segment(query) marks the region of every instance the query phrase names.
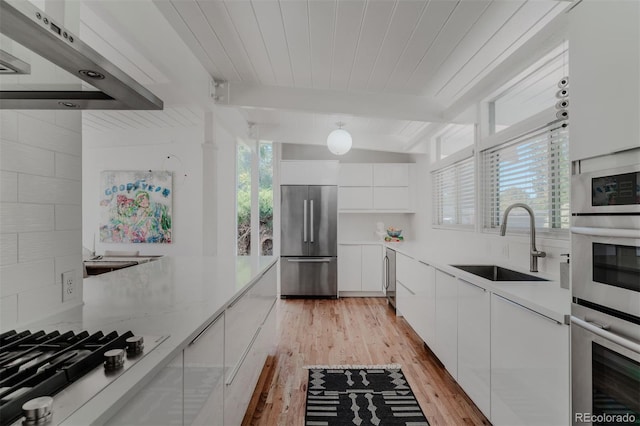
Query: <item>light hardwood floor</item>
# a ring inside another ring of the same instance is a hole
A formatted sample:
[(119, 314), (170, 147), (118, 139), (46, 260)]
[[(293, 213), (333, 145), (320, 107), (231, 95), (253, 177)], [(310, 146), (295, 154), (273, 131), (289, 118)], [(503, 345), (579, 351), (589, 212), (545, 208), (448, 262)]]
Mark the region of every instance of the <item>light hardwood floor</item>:
[(400, 364), (407, 379), (431, 425), (490, 424), (406, 322), (403, 318), (397, 317), (384, 298), (342, 298), (337, 300), (317, 299), (294, 299), (278, 300), (276, 308), (278, 329), (277, 333), (278, 339), (276, 352), (266, 365), (243, 424), (248, 425), (303, 425), (308, 371), (304, 369), (304, 365), (331, 364)]

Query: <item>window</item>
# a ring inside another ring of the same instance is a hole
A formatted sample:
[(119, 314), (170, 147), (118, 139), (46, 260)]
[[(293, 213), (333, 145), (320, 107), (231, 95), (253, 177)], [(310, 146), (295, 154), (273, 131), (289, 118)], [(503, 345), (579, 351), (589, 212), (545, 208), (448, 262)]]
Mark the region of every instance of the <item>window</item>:
[(501, 92), (489, 103), (489, 113), (491, 118), (490, 129), (491, 134), (496, 133), (509, 127), (548, 108), (553, 107), (558, 100), (556, 96), (558, 82), (564, 77), (569, 75), (568, 60), (568, 44), (564, 43), (543, 57), (501, 88)]
[(268, 142), (259, 142), (259, 220), (260, 252), (261, 255), (273, 255), (273, 154), (272, 143)]
[[(539, 131), (527, 134), (516, 139), (482, 152), (485, 183), (485, 229), (494, 229), (500, 226), (505, 209), (513, 203), (524, 203), (530, 206), (534, 212), (536, 228), (549, 231), (569, 228), (569, 186), (570, 180), (568, 150), (568, 132), (565, 125), (557, 122)], [(514, 209), (510, 215), (508, 223), (509, 228), (529, 229), (529, 217), (525, 209)]]
[(465, 227), (472, 227), (475, 223), (475, 185), (474, 158), (471, 157), (444, 168), (432, 172), (434, 209), (433, 220), (434, 225), (454, 226)]
[[(237, 143), (237, 174), (236, 178), (237, 184), (236, 188), (237, 212), (237, 256), (252, 255), (251, 246), (257, 247), (259, 255), (273, 255), (273, 151), (271, 142), (252, 141), (247, 143)], [(258, 155), (254, 155), (256, 151)]]
[(237, 227), (237, 255), (242, 256), (251, 254), (251, 220), (252, 198), (251, 194), (252, 180), (251, 175), (252, 163), (252, 155), (250, 147), (242, 143), (238, 143), (236, 156), (237, 158), (236, 177)]

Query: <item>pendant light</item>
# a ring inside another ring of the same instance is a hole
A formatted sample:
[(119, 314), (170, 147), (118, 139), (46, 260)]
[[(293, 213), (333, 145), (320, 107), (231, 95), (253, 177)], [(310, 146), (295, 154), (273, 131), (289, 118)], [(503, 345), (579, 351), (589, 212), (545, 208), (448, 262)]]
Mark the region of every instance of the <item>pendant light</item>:
[(338, 155), (343, 155), (348, 152), (351, 148), (352, 144), (352, 138), (349, 132), (348, 132), (342, 128), (345, 123), (339, 122), (337, 123), (338, 129), (334, 130), (328, 135), (327, 142), (328, 148), (333, 154)]

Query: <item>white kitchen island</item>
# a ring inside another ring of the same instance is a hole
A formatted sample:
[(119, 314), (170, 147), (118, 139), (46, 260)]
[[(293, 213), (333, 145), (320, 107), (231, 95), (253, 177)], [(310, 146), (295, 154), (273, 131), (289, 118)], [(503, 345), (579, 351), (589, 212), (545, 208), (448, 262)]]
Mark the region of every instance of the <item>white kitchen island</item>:
[[(209, 332), (209, 327), (225, 313), (235, 321), (224, 322), (224, 344), (228, 349), (223, 367), (226, 389), (233, 389), (232, 382), (246, 384), (257, 378), (255, 372), (245, 373), (246, 366), (252, 361), (251, 369), (255, 370), (262, 357), (253, 355), (251, 350), (258, 342), (267, 340), (274, 328), (273, 309), (276, 299), (276, 257), (165, 257), (160, 260), (84, 279), (84, 305), (33, 323), (20, 325), (15, 329), (75, 331), (115, 331), (122, 333), (130, 330), (137, 335), (169, 337), (60, 424), (69, 425), (105, 424), (128, 403), (177, 357), (195, 344), (194, 340)], [(243, 389), (248, 403), (252, 389)]]

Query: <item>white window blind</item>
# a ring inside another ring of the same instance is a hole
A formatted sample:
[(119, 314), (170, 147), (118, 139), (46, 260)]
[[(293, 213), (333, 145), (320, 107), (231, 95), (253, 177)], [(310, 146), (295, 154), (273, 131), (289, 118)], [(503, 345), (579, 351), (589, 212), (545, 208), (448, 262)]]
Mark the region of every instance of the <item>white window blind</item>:
[(475, 178), (473, 157), (471, 157), (444, 168), (432, 172), (433, 192), (433, 204), (434, 208), (433, 223), (437, 225), (468, 227), (472, 227), (475, 223)]
[[(529, 205), (533, 210), (537, 229), (546, 231), (569, 228), (570, 211), (569, 206), (570, 201), (569, 186), (570, 182), (568, 146), (568, 129), (561, 124), (556, 122), (539, 131), (528, 134), (509, 142), (482, 152), (484, 174), (485, 228), (496, 228), (500, 226), (505, 209), (510, 205), (517, 202)], [(529, 228), (529, 217), (525, 209), (515, 209), (510, 213), (508, 228)]]

